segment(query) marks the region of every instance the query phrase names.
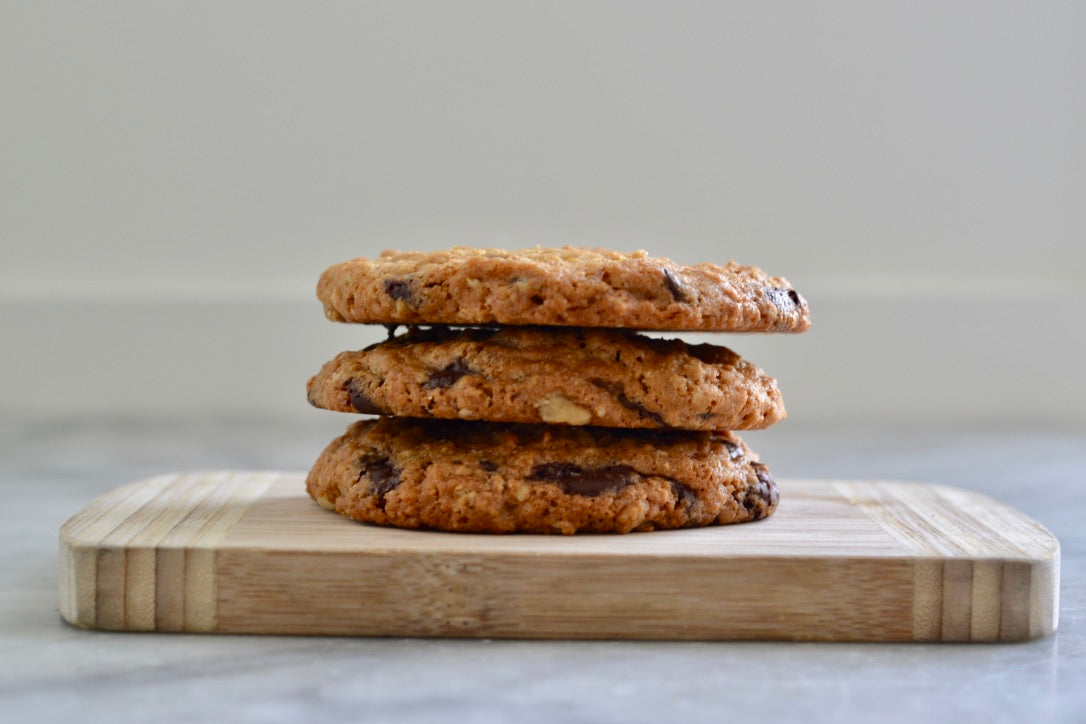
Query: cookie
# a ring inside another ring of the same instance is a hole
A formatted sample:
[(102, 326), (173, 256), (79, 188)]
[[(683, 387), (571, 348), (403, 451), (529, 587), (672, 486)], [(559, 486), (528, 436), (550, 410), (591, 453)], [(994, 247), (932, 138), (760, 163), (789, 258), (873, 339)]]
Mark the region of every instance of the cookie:
[(434, 253), (385, 252), (375, 260), (360, 258), (333, 265), (320, 276), (317, 292), (329, 319), (343, 322), (475, 325), (549, 325), (683, 331), (802, 332), (810, 325), (807, 303), (782, 277), (772, 277), (752, 266), (702, 264), (686, 266), (640, 252), (629, 254), (570, 247), (558, 249), (537, 248), (519, 251), (458, 247)]
[(357, 422), (326, 448), (307, 476), (307, 492), (322, 506), (359, 521), (400, 527), (488, 533), (527, 532), (537, 533), (625, 532), (747, 522), (770, 516), (778, 502), (777, 486), (769, 472), (739, 438), (729, 433), (642, 430), (544, 425), (510, 425), (381, 417)]
[(651, 338), (628, 331), (585, 328), (506, 327), (497, 329), (426, 328), (413, 328), (406, 333), (357, 352), (342, 352), (307, 383), (308, 399), (313, 405), (330, 410), (411, 417), (642, 428), (676, 428), (696, 430), (763, 429), (784, 418), (785, 410), (776, 381), (725, 347)]

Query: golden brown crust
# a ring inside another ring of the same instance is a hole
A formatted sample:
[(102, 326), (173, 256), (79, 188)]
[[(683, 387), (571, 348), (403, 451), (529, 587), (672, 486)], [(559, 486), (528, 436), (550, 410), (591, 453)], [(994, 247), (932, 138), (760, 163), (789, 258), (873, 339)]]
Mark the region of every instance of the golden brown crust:
[(307, 383), (308, 400), (316, 406), (337, 411), (401, 416), (528, 423), (544, 423), (639, 428), (676, 428), (696, 430), (763, 429), (784, 418), (786, 412), (775, 380), (725, 347), (687, 344), (679, 340), (660, 340), (617, 330), (570, 328), (509, 327), (498, 329), (417, 329), (357, 352), (343, 352)]
[(317, 291), (329, 320), (386, 324), (547, 325), (688, 331), (801, 332), (810, 324), (806, 301), (783, 278), (770, 276), (751, 266), (702, 264), (686, 266), (641, 252), (630, 254), (573, 247), (557, 249), (539, 248), (517, 251), (458, 247), (434, 253), (386, 252), (375, 260), (360, 258), (333, 265), (321, 275)]
[(381, 418), (357, 422), (330, 444), (314, 465), (307, 479), (307, 491), (318, 503), (360, 521), (411, 528), (498, 533), (521, 531), (539, 533), (624, 532), (745, 522), (769, 516), (777, 506), (778, 494), (772, 476), (737, 436), (727, 433), (671, 432), (543, 425), (508, 425)]

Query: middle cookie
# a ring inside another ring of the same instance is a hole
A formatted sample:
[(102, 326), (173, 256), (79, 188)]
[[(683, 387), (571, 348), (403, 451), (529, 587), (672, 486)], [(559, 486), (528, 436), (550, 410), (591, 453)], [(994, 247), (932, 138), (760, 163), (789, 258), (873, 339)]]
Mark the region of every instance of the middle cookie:
[(307, 383), (308, 400), (315, 406), (336, 411), (414, 417), (635, 428), (674, 428), (696, 430), (738, 430), (766, 428), (786, 416), (776, 380), (725, 347), (651, 338), (625, 330), (568, 328), (508, 327), (493, 329), (417, 328), (357, 352), (342, 352)]

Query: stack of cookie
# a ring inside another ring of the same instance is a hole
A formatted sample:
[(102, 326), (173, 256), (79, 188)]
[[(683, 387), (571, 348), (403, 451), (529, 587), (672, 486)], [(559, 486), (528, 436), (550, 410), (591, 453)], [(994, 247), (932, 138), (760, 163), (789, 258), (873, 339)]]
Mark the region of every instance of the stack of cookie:
[(360, 351), (342, 352), (308, 382), (308, 399), (317, 408), (379, 416), (358, 421), (326, 448), (308, 475), (307, 491), (320, 505), (364, 522), (404, 527), (475, 532), (625, 532), (745, 522), (770, 516), (778, 502), (777, 486), (768, 470), (733, 431), (768, 427), (786, 415), (776, 381), (725, 347), (646, 337), (637, 331), (800, 332), (810, 326), (806, 301), (784, 280), (738, 264), (683, 266), (639, 252), (630, 255), (577, 248), (510, 251), (455, 248), (437, 253), (386, 252), (377, 259), (356, 259), (332, 266), (321, 277), (317, 292), (331, 321), (388, 325), (390, 338)]

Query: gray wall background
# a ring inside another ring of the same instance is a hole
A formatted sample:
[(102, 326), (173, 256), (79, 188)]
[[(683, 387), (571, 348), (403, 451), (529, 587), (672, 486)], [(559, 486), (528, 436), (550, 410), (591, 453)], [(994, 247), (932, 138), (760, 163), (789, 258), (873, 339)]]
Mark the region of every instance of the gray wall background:
[(1016, 422), (1083, 421), (1083, 285), (1086, 275), (1086, 2), (759, 2), (464, 2), (377, 2), (339, 3), (221, 2), (0, 3), (0, 330), (4, 412), (28, 416), (208, 414), (318, 415), (304, 401), (304, 380), (339, 350), (366, 344), (383, 332), (325, 322), (312, 291), (320, 271), (333, 262), (390, 248), (433, 249), (455, 244), (515, 247), (572, 243), (645, 250), (683, 262), (738, 260), (789, 278), (810, 300), (815, 326), (802, 336), (714, 336), (779, 377), (793, 420)]

